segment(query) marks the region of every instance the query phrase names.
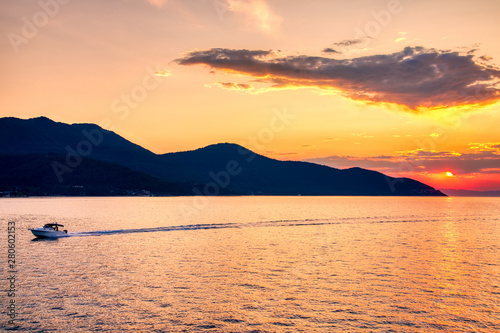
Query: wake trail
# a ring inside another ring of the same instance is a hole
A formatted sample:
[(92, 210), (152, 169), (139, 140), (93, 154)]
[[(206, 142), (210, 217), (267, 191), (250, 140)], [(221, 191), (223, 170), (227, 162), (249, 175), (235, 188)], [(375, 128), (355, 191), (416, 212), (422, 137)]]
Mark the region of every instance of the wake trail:
[(69, 233), (69, 235), (74, 237), (91, 236), (111, 235), (118, 234), (138, 233), (157, 232), (177, 231), (196, 230), (216, 229), (229, 228), (238, 228), (238, 225), (228, 224), (199, 224), (195, 225), (191, 225), (171, 226), (165, 227), (145, 228), (129, 229), (107, 230), (99, 231), (77, 232)]
[[(434, 222), (441, 222), (447, 220), (448, 216), (432, 217), (424, 217), (416, 218), (416, 216), (402, 216), (398, 218), (383, 216), (375, 217), (372, 216), (368, 217), (351, 217), (330, 219), (332, 218), (312, 219), (288, 220), (260, 221), (258, 222), (234, 223), (198, 224), (160, 227), (108, 230), (96, 231), (74, 232), (68, 233), (68, 236), (74, 237), (97, 236), (136, 233), (161, 232), (201, 230), (220, 229), (227, 229), (231, 228), (235, 229), (263, 227), (281, 227), (314, 226), (339, 225), (346, 225), (364, 223), (411, 223)], [(456, 221), (468, 221), (481, 219), (481, 217), (460, 216), (452, 218)], [(499, 218), (493, 218), (496, 220)]]
[[(268, 221), (259, 222), (239, 223), (200, 224), (173, 226), (146, 228), (126, 229), (110, 230), (94, 231), (76, 232), (68, 233), (68, 236), (76, 237), (109, 235), (122, 234), (136, 233), (159, 232), (179, 231), (198, 230), (219, 229), (238, 228), (261, 227), (294, 226), (301, 225), (324, 224), (332, 224), (325, 222), (325, 219), (318, 220), (310, 219), (304, 220), (290, 220)], [(319, 221), (323, 221), (323, 223), (317, 222)]]

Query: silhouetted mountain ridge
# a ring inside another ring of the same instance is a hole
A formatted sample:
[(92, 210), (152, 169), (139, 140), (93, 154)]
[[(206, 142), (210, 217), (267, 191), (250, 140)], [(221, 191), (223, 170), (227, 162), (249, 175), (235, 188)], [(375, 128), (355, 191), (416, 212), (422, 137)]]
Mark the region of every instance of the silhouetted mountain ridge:
[[(194, 150), (158, 155), (131, 142), (111, 131), (105, 130), (94, 124), (67, 124), (55, 122), (45, 117), (31, 119), (0, 118), (0, 155), (57, 154), (66, 158), (51, 161), (51, 166), (59, 181), (64, 180), (87, 159), (109, 163), (152, 177), (168, 184), (176, 184), (180, 188), (191, 187), (190, 194), (218, 195), (223, 194), (292, 195), (444, 195), (431, 187), (411, 179), (389, 177), (378, 172), (359, 168), (353, 168), (341, 170), (308, 162), (294, 161), (279, 161), (257, 154), (246, 148), (233, 143), (218, 143)], [(95, 168), (104, 168), (96, 164)]]
[(157, 178), (116, 164), (85, 158), (79, 166), (68, 173), (59, 181), (52, 167), (52, 163), (65, 163), (65, 155), (53, 153), (43, 154), (0, 155), (0, 191), (6, 195), (23, 196), (66, 195), (106, 196), (129, 195), (188, 195), (193, 185), (168, 183)]

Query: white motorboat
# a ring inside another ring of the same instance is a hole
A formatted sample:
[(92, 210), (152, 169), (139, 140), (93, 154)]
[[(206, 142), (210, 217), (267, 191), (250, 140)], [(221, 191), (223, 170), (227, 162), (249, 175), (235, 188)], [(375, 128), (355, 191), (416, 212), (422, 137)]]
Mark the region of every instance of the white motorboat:
[(39, 228), (35, 228), (29, 229), (36, 237), (41, 238), (52, 238), (67, 237), (69, 236), (67, 232), (67, 230), (60, 230), (59, 227), (64, 227), (63, 225), (56, 223), (49, 223), (42, 226), (44, 227)]

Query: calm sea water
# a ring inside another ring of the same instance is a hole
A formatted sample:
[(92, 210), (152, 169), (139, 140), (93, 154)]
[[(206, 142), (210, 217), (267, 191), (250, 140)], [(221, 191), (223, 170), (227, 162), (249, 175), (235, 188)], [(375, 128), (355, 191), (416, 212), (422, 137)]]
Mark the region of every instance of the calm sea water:
[[(0, 240), (4, 259), (1, 264), (2, 304), (0, 323), (4, 328), (22, 331), (59, 332), (79, 331), (224, 332), (495, 332), (500, 329), (500, 198), (289, 197), (151, 198), (128, 197), (124, 198), (46, 198), (0, 199), (0, 218), (3, 224)], [(10, 220), (16, 223), (16, 326), (8, 325), (6, 291), (9, 287), (7, 260), (7, 224)], [(27, 228), (54, 221), (64, 224), (72, 236), (55, 240), (35, 240)]]

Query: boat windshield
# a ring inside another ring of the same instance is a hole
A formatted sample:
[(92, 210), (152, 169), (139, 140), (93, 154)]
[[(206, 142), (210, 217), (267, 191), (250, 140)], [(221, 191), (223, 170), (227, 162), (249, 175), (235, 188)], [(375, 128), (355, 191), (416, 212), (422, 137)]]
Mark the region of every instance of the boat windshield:
[(58, 231), (58, 227), (60, 226), (62, 227), (64, 226), (56, 223), (48, 223), (50, 224), (45, 224), (43, 228), (47, 228), (52, 229), (56, 231)]

